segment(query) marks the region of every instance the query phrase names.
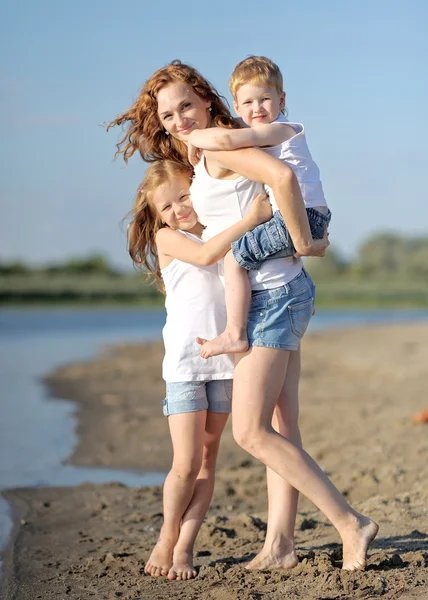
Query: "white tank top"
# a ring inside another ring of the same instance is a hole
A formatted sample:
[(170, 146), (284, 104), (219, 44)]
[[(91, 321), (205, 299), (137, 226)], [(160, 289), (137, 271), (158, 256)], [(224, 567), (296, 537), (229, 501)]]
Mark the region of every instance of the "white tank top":
[[(319, 169), (317, 165), (313, 160), (306, 141), (304, 126), (302, 124), (289, 122), (281, 113), (278, 118), (274, 123), (282, 123), (288, 125), (295, 131), (295, 136), (276, 146), (262, 148), (265, 152), (289, 165), (295, 174), (298, 181), (305, 204), (306, 208), (312, 208), (322, 206), (327, 206), (320, 177)], [(271, 198), (271, 191), (269, 188), (269, 195)]]
[[(165, 349), (162, 371), (163, 379), (168, 382), (195, 381), (207, 381), (233, 378), (233, 359), (228, 355), (221, 355), (205, 360), (199, 356), (200, 348), (196, 341), (197, 336), (210, 340), (222, 332), (226, 325), (226, 311), (223, 285), (219, 277), (217, 265), (198, 267), (175, 259), (166, 267), (160, 271), (165, 285), (166, 297), (165, 305), (167, 314), (166, 323), (163, 329), (163, 337)], [(180, 231), (185, 236), (202, 244), (199, 238), (191, 234)]]
[[(209, 239), (237, 222), (249, 212), (252, 203), (257, 194), (266, 193), (262, 183), (252, 181), (244, 177), (240, 177), (230, 180), (217, 179), (210, 176), (205, 167), (205, 160), (203, 156), (195, 168), (195, 173), (190, 189), (191, 199), (199, 220), (206, 228), (204, 232), (204, 238)], [(270, 260), (265, 261), (259, 270), (248, 271), (252, 290), (272, 289), (286, 284), (299, 274), (303, 266), (302, 260), (290, 257)], [(273, 209), (277, 210), (276, 204), (272, 199)]]

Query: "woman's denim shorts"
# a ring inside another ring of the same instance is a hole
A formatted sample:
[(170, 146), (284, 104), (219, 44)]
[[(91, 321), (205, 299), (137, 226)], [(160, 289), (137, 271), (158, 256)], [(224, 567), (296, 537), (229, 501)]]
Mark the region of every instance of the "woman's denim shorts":
[(230, 413), (232, 396), (233, 380), (229, 379), (224, 380), (173, 382), (166, 382), (166, 396), (163, 406), (163, 413), (165, 416), (205, 410), (216, 413)]
[(249, 314), (248, 329), (249, 345), (297, 351), (302, 338), (305, 333), (314, 309), (315, 286), (304, 268), (301, 273), (288, 283), (277, 288), (253, 292)]

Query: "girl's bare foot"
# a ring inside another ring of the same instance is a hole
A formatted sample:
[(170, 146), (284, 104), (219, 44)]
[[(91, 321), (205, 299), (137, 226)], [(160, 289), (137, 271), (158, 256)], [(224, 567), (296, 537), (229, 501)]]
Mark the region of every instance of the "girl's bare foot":
[(172, 565), (168, 573), (168, 579), (171, 580), (183, 581), (195, 578), (197, 573), (193, 565), (193, 559), (192, 552), (181, 551), (176, 549), (174, 552)]
[(159, 538), (144, 568), (145, 573), (154, 577), (167, 576), (172, 565), (172, 559), (174, 546), (176, 541), (166, 538)]
[(343, 564), (342, 568), (345, 570), (360, 570), (365, 569), (367, 562), (367, 551), (369, 545), (377, 535), (379, 527), (374, 521), (362, 515), (358, 515), (354, 522), (340, 531), (343, 544)]
[(299, 562), (294, 546), (286, 550), (278, 551), (265, 549), (265, 548), (254, 557), (252, 561), (248, 563), (245, 567), (248, 571), (275, 569), (293, 569)]
[(201, 345), (200, 355), (205, 359), (222, 354), (229, 354), (242, 353), (247, 351), (249, 347), (246, 335), (238, 336), (233, 335), (227, 330), (212, 340), (206, 340), (202, 338), (196, 338), (197, 343)]

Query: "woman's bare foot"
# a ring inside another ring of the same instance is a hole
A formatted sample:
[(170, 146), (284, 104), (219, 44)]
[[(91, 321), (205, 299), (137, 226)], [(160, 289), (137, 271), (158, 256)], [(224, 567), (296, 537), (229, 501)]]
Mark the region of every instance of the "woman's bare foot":
[(360, 515), (356, 518), (354, 523), (348, 526), (341, 531), (341, 535), (343, 544), (343, 564), (342, 568), (345, 570), (360, 570), (365, 569), (367, 562), (367, 551), (369, 545), (377, 535), (379, 528), (375, 522), (366, 517)]
[(202, 338), (196, 338), (197, 343), (201, 345), (200, 355), (205, 359), (222, 354), (229, 354), (242, 353), (247, 351), (249, 347), (247, 338), (245, 334), (239, 336), (235, 335), (226, 330), (224, 332), (212, 340), (206, 340)]
[(282, 544), (276, 547), (266, 547), (266, 543), (261, 551), (254, 559), (244, 567), (248, 570), (258, 570), (281, 569), (289, 569), (293, 568), (298, 564), (298, 560), (294, 545), (294, 543), (290, 542), (287, 544)]
[(172, 561), (173, 551), (176, 540), (166, 539), (160, 537), (157, 542), (144, 568), (145, 573), (154, 577), (167, 576), (172, 565)]
[(181, 551), (176, 549), (174, 552), (172, 565), (168, 573), (168, 579), (171, 580), (183, 581), (195, 578), (197, 573), (193, 565), (193, 559), (192, 552)]

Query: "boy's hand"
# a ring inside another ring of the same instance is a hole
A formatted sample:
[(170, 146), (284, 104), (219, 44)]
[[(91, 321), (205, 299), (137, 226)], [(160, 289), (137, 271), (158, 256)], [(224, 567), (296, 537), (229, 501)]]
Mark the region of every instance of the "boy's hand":
[(189, 142), (188, 143), (188, 159), (191, 165), (195, 167), (199, 162), (201, 157), (201, 150), (198, 148), (194, 146)]
[(252, 203), (250, 211), (248, 215), (253, 223), (253, 227), (265, 222), (272, 218), (272, 208), (268, 196), (265, 194), (258, 194)]
[(303, 254), (296, 252), (293, 256), (297, 258), (303, 256), (324, 257), (327, 249), (330, 244), (328, 237), (329, 235), (327, 226), (324, 231), (323, 239), (312, 240), (311, 246), (305, 254)]

